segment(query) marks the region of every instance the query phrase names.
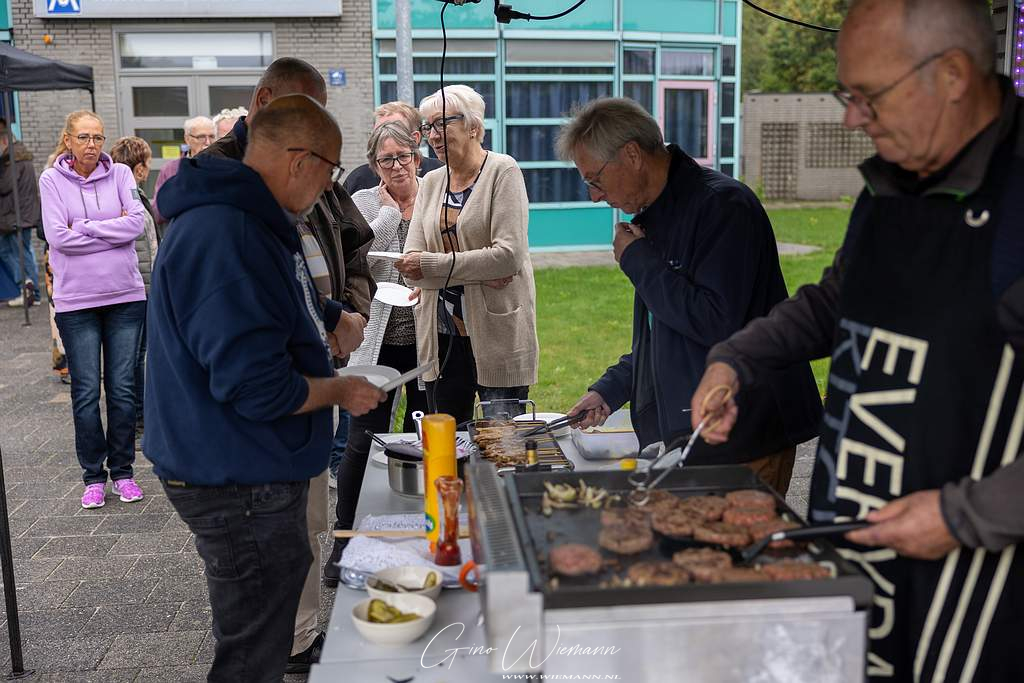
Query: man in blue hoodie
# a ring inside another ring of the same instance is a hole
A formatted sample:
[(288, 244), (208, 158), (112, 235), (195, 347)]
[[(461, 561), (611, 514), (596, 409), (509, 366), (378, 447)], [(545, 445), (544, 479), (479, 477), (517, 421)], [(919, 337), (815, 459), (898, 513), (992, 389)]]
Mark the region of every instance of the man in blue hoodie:
[[(341, 135), (336, 122), (322, 106), (303, 94), (278, 98), (251, 119), (249, 144), (242, 162), (203, 156), (187, 160), (160, 193), (164, 214), (174, 219), (154, 271), (148, 321), (151, 339), (148, 361), (145, 450), (172, 504), (194, 533), (198, 550), (205, 563), (217, 645), (208, 681), (280, 681), (288, 658), (299, 596), (312, 559), (306, 531), (306, 501), (309, 479), (326, 468), (332, 433), (331, 406), (338, 405), (359, 416), (386, 398), (380, 390), (359, 378), (335, 377), (321, 308), (295, 225), (338, 176)], [(212, 225), (218, 228), (218, 239), (207, 239)]]

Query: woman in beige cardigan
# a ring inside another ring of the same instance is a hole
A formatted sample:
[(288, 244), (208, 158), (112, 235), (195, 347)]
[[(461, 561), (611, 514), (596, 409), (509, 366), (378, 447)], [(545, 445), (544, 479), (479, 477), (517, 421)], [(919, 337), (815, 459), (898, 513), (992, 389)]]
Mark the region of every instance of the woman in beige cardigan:
[[(403, 257), (395, 265), (409, 283), (423, 290), (415, 310), (418, 360), (421, 364), (433, 362), (435, 367), (424, 376), (431, 410), (453, 415), (459, 423), (472, 417), (476, 394), (486, 404), (486, 414), (520, 414), (531, 384), (537, 383), (538, 353), (533, 272), (528, 249), (528, 202), (523, 174), (512, 157), (483, 149), (484, 103), (480, 95), (466, 85), (445, 86), (444, 119), (440, 91), (423, 99), (419, 108), (427, 122), (422, 129), (435, 153), (449, 165), (426, 174), (421, 183)], [(445, 195), (450, 172), (450, 192)]]

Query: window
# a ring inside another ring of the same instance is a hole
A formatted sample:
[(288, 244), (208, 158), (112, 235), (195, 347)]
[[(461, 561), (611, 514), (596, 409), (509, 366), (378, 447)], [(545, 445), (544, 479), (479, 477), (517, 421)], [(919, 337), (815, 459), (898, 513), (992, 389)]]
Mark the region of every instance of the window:
[(612, 81), (599, 82), (563, 81), (506, 81), (506, 115), (511, 118), (561, 118), (566, 116), (576, 104), (583, 103), (597, 98), (610, 96), (612, 92)]
[(663, 49), (661, 53), (661, 75), (704, 76), (714, 76), (714, 52), (710, 50), (673, 50)]
[(653, 97), (654, 87), (652, 82), (648, 81), (633, 82), (627, 81), (623, 83), (623, 96), (634, 100), (641, 104), (648, 112), (653, 114)]
[(736, 83), (721, 83), (721, 117), (735, 117), (735, 103)]
[[(446, 56), (444, 67), (445, 75), (478, 74), (493, 74), (495, 69), (494, 58), (490, 57), (458, 57)], [(441, 57), (413, 57), (413, 74), (440, 74)], [(381, 74), (393, 75), (397, 73), (396, 66), (397, 59), (393, 57), (382, 57), (379, 62)]]
[[(495, 85), (493, 81), (474, 82), (470, 81), (458, 81), (458, 83), (466, 85), (474, 89), (485, 101), (485, 117), (492, 118), (495, 112)], [(414, 101), (417, 106), (422, 99), (434, 93), (441, 88), (439, 80), (433, 79), (428, 81), (420, 80), (414, 81)], [(381, 103), (394, 101), (398, 99), (396, 81), (382, 81), (380, 85)], [(446, 86), (455, 84), (446, 78)]]
[(150, 87), (131, 87), (133, 111), (133, 116), (180, 116), (187, 117), (189, 113), (188, 86), (154, 86)]
[(518, 161), (556, 161), (555, 144), (560, 127), (556, 125), (507, 125), (506, 130), (506, 152)]
[(623, 53), (623, 74), (650, 75), (654, 75), (654, 64), (655, 54), (654, 49), (626, 49)]
[(730, 163), (723, 163), (720, 170), (724, 174), (731, 177), (735, 177), (734, 172), (734, 164)]
[(247, 32), (212, 32), (148, 32), (120, 33), (118, 37), (120, 63), (121, 69), (198, 69), (265, 68), (273, 59), (272, 33), (259, 31)]
[(735, 45), (722, 45), (722, 76), (736, 76), (736, 49)]
[(575, 168), (523, 168), (527, 189), (528, 197), (531, 202), (590, 202), (589, 197), (585, 186)]
[(721, 146), (720, 157), (723, 158), (735, 157), (734, 140), (734, 124), (729, 124), (723, 124), (720, 129), (720, 142)]
[(707, 158), (710, 154), (708, 147), (708, 90), (667, 89), (664, 94), (664, 130), (666, 141), (678, 145), (691, 156), (698, 159)]

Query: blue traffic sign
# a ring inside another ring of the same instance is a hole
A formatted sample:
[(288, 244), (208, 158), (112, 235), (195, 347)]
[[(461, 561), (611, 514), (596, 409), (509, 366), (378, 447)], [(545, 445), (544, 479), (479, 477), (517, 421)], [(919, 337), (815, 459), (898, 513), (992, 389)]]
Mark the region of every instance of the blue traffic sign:
[(345, 86), (347, 81), (346, 76), (346, 71), (343, 69), (333, 69), (329, 71), (329, 82), (331, 86)]
[(47, 7), (48, 14), (80, 14), (82, 0), (48, 0)]

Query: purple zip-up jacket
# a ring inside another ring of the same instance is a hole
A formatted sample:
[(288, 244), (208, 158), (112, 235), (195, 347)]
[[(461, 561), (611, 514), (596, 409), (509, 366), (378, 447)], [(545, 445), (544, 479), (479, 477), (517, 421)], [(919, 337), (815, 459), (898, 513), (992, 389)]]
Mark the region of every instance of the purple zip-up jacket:
[(50, 249), (50, 264), (54, 274), (54, 302), (57, 313), (146, 300), (145, 290), (134, 245), (135, 239), (144, 231), (145, 209), (139, 198), (135, 178), (127, 166), (113, 162), (107, 154), (102, 153), (97, 168), (85, 179), (72, 169), (73, 157), (64, 155), (42, 174), (39, 181), (43, 226)]

